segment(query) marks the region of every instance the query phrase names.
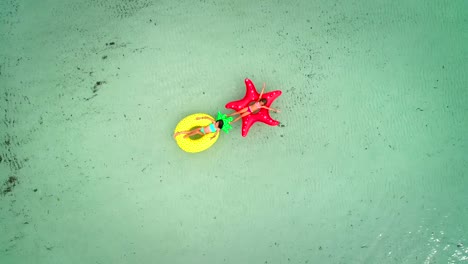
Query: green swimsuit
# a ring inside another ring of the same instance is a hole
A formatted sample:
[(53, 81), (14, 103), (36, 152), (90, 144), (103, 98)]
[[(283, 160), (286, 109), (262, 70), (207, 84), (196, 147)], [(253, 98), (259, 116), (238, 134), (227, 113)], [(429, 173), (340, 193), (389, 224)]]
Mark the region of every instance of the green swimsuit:
[[(216, 130), (215, 126), (213, 125), (215, 124), (211, 124), (210, 123), (209, 128), (211, 132), (215, 132)], [(204, 134), (206, 134), (204, 130), (204, 127), (203, 127), (199, 130)]]

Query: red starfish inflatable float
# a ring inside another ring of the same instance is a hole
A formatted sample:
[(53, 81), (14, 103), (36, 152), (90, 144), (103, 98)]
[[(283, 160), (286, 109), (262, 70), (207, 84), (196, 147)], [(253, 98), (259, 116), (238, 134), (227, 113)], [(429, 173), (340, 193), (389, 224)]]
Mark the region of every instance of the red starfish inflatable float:
[[(250, 128), (254, 123), (258, 122), (262, 122), (271, 126), (277, 126), (280, 122), (275, 120), (270, 117), (269, 110), (263, 108), (257, 113), (253, 113), (242, 118), (242, 136), (246, 137)], [(246, 93), (243, 99), (227, 103), (225, 107), (233, 110), (238, 111), (250, 105), (250, 103), (258, 101), (260, 95), (257, 91), (252, 81), (246, 78), (245, 81), (246, 89)], [(262, 98), (268, 99), (265, 105), (269, 108), (273, 101), (283, 93), (279, 90), (278, 90), (262, 94)]]

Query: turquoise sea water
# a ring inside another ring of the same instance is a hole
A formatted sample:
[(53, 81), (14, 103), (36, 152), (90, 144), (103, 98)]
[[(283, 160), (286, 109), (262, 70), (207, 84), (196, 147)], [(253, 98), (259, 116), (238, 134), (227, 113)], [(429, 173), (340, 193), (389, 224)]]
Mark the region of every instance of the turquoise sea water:
[[(43, 1), (3, 0), (0, 7), (0, 263), (394, 263), (468, 263), (468, 49), (468, 1), (265, 1), (47, 0)], [(244, 139), (240, 133), (240, 121), (229, 134), (222, 134), (212, 148), (194, 155), (181, 151), (171, 136), (176, 125), (185, 116), (199, 112), (215, 115), (228, 102), (244, 97), (244, 78), (250, 78), (259, 89), (265, 82), (267, 91), (280, 89), (284, 92), (272, 105), (282, 111), (271, 115), (282, 123), (278, 128), (256, 123)]]

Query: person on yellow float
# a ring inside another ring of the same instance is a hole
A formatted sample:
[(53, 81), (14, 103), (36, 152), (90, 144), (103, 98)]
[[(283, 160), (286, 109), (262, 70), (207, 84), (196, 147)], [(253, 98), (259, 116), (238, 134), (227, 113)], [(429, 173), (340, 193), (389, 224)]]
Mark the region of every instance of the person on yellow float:
[(214, 135), (209, 139), (211, 140), (215, 138), (221, 129), (222, 130), (227, 133), (233, 128), (230, 124), (234, 117), (228, 117), (220, 112), (218, 112), (218, 116), (216, 120), (209, 116), (199, 116), (194, 119), (199, 120), (206, 119), (211, 121), (210, 125), (203, 127), (198, 127), (191, 130), (175, 132), (173, 136), (175, 138), (181, 134), (185, 134), (183, 138), (187, 138), (192, 136), (199, 135), (203, 136), (211, 133)]
[(227, 133), (232, 129), (231, 123), (234, 117), (228, 117), (220, 112), (218, 112), (217, 120), (209, 115), (202, 113), (193, 114), (186, 117), (179, 122), (176, 127), (173, 135), (179, 147), (183, 150), (190, 153), (195, 153), (203, 151), (211, 147), (217, 140), (219, 136), (219, 131), (222, 130)]

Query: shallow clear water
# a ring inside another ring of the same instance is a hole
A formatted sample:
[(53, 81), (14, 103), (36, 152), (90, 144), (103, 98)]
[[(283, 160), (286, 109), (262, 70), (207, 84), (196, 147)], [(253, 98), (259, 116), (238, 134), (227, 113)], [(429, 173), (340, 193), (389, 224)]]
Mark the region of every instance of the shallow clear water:
[[(467, 224), (468, 220), (468, 155), (468, 96), (467, 77), (468, 5), (466, 1), (255, 1), (186, 1), (116, 0), (30, 1), (7, 0), (0, 3), (0, 96), (1, 116), (0, 181), (0, 263), (464, 263), (468, 262)], [(206, 151), (191, 155), (180, 150), (172, 138), (174, 127), (184, 116), (201, 111), (213, 115), (227, 103), (245, 96), (244, 78), (250, 78), (259, 89), (264, 81), (268, 91), (279, 89), (284, 93), (271, 105), (282, 112), (271, 114), (282, 126), (254, 125), (246, 138), (240, 136), (240, 122)]]

